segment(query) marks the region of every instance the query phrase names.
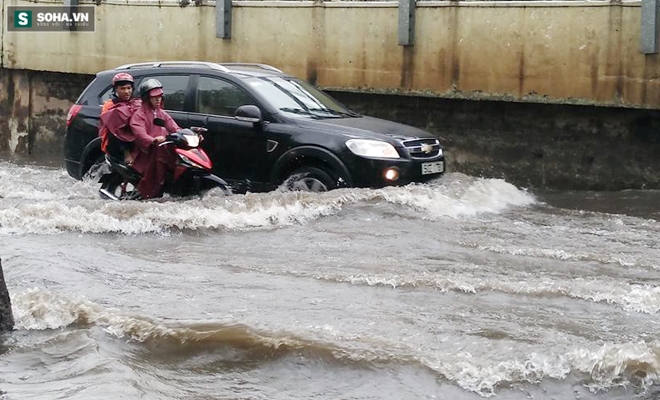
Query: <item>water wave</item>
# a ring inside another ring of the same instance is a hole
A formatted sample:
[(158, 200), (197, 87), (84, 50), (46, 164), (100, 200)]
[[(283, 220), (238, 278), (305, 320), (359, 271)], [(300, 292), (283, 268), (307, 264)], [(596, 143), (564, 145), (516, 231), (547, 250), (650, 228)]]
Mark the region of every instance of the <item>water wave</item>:
[(641, 342), (635, 343), (607, 343), (588, 347), (577, 346), (550, 354), (534, 353), (526, 354), (522, 352), (518, 357), (498, 362), (483, 363), (477, 355), (466, 352), (447, 353), (439, 359), (421, 358), (420, 362), (465, 389), (479, 394), (485, 397), (497, 396), (497, 389), (520, 383), (538, 384), (545, 379), (565, 380), (571, 377), (595, 393), (602, 392), (616, 388), (632, 388), (639, 394), (647, 392), (657, 382), (660, 369), (660, 342), (655, 341), (650, 343)]
[(89, 325), (102, 327), (107, 334), (143, 345), (148, 350), (154, 352), (180, 351), (193, 355), (198, 351), (209, 351), (220, 348), (230, 348), (240, 351), (241, 357), (254, 362), (267, 362), (272, 359), (303, 354), (310, 358), (358, 368), (393, 365), (410, 365), (428, 370), (466, 390), (488, 397), (495, 396), (500, 388), (509, 388), (513, 383), (536, 384), (545, 379), (565, 380), (572, 377), (594, 392), (619, 387), (634, 387), (637, 392), (643, 392), (656, 383), (660, 369), (660, 341), (619, 343), (568, 344), (526, 353), (525, 347), (512, 341), (497, 346), (518, 346), (518, 355), (512, 358), (484, 357), (465, 349), (448, 352), (444, 351), (435, 352), (403, 343), (352, 335), (342, 338), (333, 333), (325, 341), (317, 336), (324, 330), (311, 328), (307, 334), (257, 329), (237, 322), (201, 321), (166, 321), (122, 313), (118, 310), (106, 308), (85, 299), (77, 299), (40, 289), (31, 289), (15, 295), (12, 300), (18, 329), (36, 330), (57, 329), (79, 329)]
[(268, 268), (254, 267), (241, 267), (261, 273), (281, 274), (355, 285), (380, 286), (395, 288), (404, 288), (427, 287), (444, 292), (452, 291), (472, 294), (495, 291), (500, 293), (536, 296), (549, 296), (564, 297), (614, 305), (627, 311), (651, 314), (660, 313), (660, 287), (644, 283), (624, 282), (617, 278), (603, 276), (595, 278), (550, 276), (533, 273), (520, 273), (505, 277), (496, 272), (488, 273), (481, 266), (458, 266), (459, 271), (444, 269), (441, 274), (424, 272), (415, 272), (408, 270), (402, 272), (356, 273), (343, 271), (319, 273), (294, 270), (274, 271)]
[(520, 276), (518, 280), (507, 279), (503, 281), (501, 277), (474, 276), (465, 272), (458, 273), (445, 273), (441, 276), (417, 275), (406, 274), (368, 275), (363, 274), (346, 276), (323, 277), (327, 279), (354, 284), (379, 285), (395, 287), (414, 287), (427, 286), (444, 291), (455, 291), (467, 293), (494, 291), (510, 294), (519, 294), (539, 296), (560, 296), (615, 305), (627, 311), (656, 314), (660, 311), (660, 287), (644, 284), (628, 283), (603, 277), (590, 279), (580, 278), (566, 279), (532, 275)]
[(203, 350), (219, 346), (229, 346), (246, 351), (248, 357), (260, 359), (276, 357), (303, 350), (311, 352), (323, 358), (331, 358), (337, 361), (351, 363), (356, 360), (374, 362), (390, 360), (392, 355), (381, 355), (365, 350), (361, 350), (362, 356), (358, 357), (349, 350), (332, 344), (301, 337), (288, 332), (259, 330), (240, 323), (211, 321), (166, 321), (139, 316), (126, 314), (116, 309), (109, 309), (85, 299), (75, 298), (41, 289), (35, 288), (17, 294), (12, 297), (12, 308), (16, 322), (15, 329), (32, 330), (44, 330), (93, 325), (103, 327), (108, 334), (152, 347), (172, 346)]
[[(532, 195), (502, 180), (469, 177), (461, 174), (450, 174), (429, 184), (413, 184), (402, 187), (389, 187), (375, 190), (365, 189), (342, 189), (324, 193), (311, 193), (278, 191), (227, 196), (212, 193), (202, 199), (170, 199), (140, 202), (114, 202), (97, 199), (97, 184), (66, 179), (63, 171), (35, 170), (23, 166), (26, 171), (19, 174), (35, 174), (30, 179), (37, 180), (40, 174), (45, 175), (44, 179), (58, 180), (58, 184), (43, 188), (13, 178), (12, 172), (4, 171), (0, 178), (0, 206), (0, 234), (55, 234), (65, 232), (137, 234), (152, 233), (166, 233), (174, 231), (237, 230), (272, 228), (307, 223), (329, 215), (335, 215), (349, 206), (383, 201), (388, 204), (400, 205), (423, 213), (416, 213), (417, 217), (429, 219), (467, 217), (481, 213), (497, 213), (510, 208), (532, 204), (536, 201)], [(18, 167), (12, 167), (15, 174)]]
[(614, 264), (618, 266), (640, 268), (654, 270), (660, 270), (660, 264), (657, 259), (652, 258), (647, 254), (627, 254), (615, 251), (611, 252), (581, 250), (563, 249), (536, 247), (522, 247), (519, 245), (512, 246), (494, 245), (474, 245), (475, 248), (495, 253), (512, 255), (517, 256), (553, 259), (564, 261), (587, 262), (597, 262), (603, 264)]

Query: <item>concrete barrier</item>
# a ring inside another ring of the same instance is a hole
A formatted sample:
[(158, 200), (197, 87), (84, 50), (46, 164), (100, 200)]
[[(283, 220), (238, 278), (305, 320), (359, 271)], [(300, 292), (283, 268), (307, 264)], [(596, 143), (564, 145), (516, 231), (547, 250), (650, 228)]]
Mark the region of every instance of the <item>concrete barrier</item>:
[(12, 330), (14, 325), (14, 322), (11, 308), (11, 304), (9, 295), (4, 278), (1, 259), (0, 260), (0, 332)]
[[(660, 60), (656, 54), (645, 54), (640, 51), (641, 0), (541, 1), (418, 1), (415, 8), (414, 45), (400, 46), (398, 38), (398, 1), (231, 1), (231, 39), (216, 38), (216, 1), (206, 0), (181, 8), (181, 0), (107, 0), (96, 2), (80, 0), (79, 5), (96, 5), (96, 32), (21, 32), (2, 30), (2, 68), (89, 74), (127, 63), (154, 60), (198, 60), (218, 62), (262, 62), (307, 79), (326, 89), (395, 94), (414, 94), (434, 97), (653, 108), (660, 108)], [(61, 4), (53, 1), (2, 0), (3, 7)]]

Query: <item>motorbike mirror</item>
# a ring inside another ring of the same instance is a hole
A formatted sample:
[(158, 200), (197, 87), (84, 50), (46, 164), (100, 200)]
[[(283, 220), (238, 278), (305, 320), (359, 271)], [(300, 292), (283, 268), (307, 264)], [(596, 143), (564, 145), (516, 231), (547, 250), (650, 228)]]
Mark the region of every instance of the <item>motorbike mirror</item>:
[(153, 120), (154, 125), (162, 127), (166, 126), (165, 125), (165, 120), (161, 118), (157, 117)]

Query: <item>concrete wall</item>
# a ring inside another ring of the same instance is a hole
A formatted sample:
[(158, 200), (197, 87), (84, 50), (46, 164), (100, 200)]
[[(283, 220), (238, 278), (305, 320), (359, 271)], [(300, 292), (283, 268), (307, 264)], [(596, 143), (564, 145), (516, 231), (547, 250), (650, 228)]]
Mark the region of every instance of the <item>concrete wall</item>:
[[(412, 93), (451, 98), (490, 99), (660, 108), (660, 65), (657, 55), (645, 55), (639, 52), (641, 12), (640, 1), (561, 1), (417, 2), (415, 44), (407, 47), (398, 45), (398, 2), (233, 1), (231, 39), (217, 39), (215, 2), (207, 1), (181, 8), (175, 0), (151, 1), (130, 1), (106, 0), (96, 7), (96, 29), (94, 33), (72, 32), (52, 33), (2, 32), (2, 68), (90, 74), (128, 62), (181, 59), (217, 61), (265, 62), (328, 88), (386, 93)], [(23, 0), (2, 0), (3, 6), (36, 5)]]
[(12, 70), (0, 68), (0, 152), (7, 152), (19, 154), (61, 154), (66, 126), (66, 115), (70, 107), (87, 84), (92, 80), (94, 76), (48, 72), (41, 72), (25, 70)]

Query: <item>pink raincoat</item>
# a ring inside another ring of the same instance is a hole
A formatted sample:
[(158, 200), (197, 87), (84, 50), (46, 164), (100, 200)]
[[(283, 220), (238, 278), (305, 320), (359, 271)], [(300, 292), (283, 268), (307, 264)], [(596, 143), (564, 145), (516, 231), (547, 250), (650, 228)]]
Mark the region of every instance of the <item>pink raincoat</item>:
[[(173, 170), (176, 162), (176, 154), (171, 146), (158, 146), (154, 141), (156, 137), (175, 132), (180, 128), (168, 113), (160, 108), (154, 109), (148, 100), (142, 102), (141, 106), (131, 117), (129, 125), (134, 138), (134, 146), (132, 151), (133, 161), (132, 167), (143, 176), (137, 188), (143, 198), (147, 199), (160, 196), (167, 176), (167, 172)], [(157, 126), (153, 122), (156, 117), (165, 120), (165, 127)]]

